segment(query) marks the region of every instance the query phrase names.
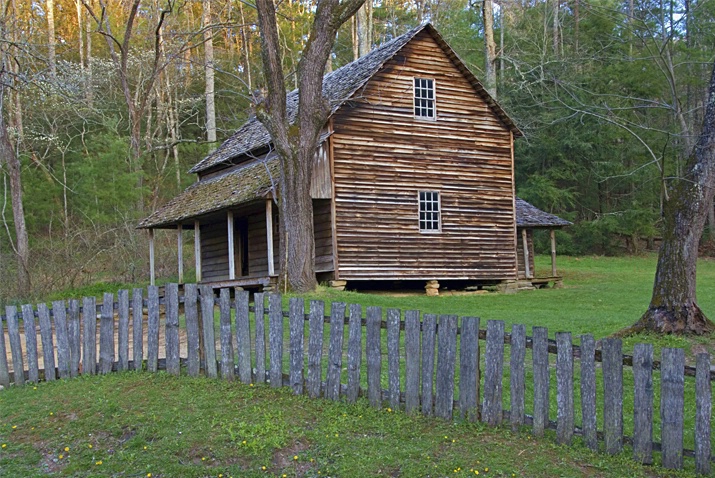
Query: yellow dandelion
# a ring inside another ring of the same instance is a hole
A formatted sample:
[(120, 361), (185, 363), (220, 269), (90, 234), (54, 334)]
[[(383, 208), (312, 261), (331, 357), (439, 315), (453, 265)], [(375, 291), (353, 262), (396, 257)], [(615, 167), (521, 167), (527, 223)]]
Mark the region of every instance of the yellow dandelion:
[(102, 465), (103, 461), (102, 463), (102, 460), (99, 460), (94, 464), (98, 465)]
[(206, 460), (206, 457), (202, 457), (201, 460), (204, 461)]
[(55, 414), (52, 412), (50, 412), (49, 415), (52, 416)]
[(314, 460), (313, 458), (310, 458), (310, 461), (311, 463), (315, 461)]
[(93, 445), (92, 444), (88, 444), (88, 448), (91, 449), (93, 448)]
[(31, 430), (35, 430), (35, 427), (31, 427)]
[(264, 472), (266, 470), (266, 466), (262, 466), (261, 468)]
[(220, 474), (219, 473), (218, 478), (223, 478), (223, 476), (224, 475)]
[(247, 443), (246, 440), (243, 440), (242, 443), (244, 445), (248, 444)]
[(452, 443), (456, 443), (456, 439), (452, 439)]
[(475, 475), (479, 475), (479, 471), (477, 470), (474, 471)]
[(17, 425), (13, 425), (12, 428), (13, 430), (17, 429)]
[(149, 448), (146, 446), (144, 446), (143, 449), (146, 450)]
[(489, 470), (488, 466), (487, 468), (484, 469), (484, 472), (488, 472)]
[(69, 447), (65, 447), (64, 450), (65, 452), (69, 452), (70, 450), (70, 448)]
[(58, 457), (58, 459), (61, 459), (59, 460), (63, 459), (63, 455), (61, 453)]
[(283, 474), (282, 476), (283, 478), (287, 478), (287, 474)]
[(298, 456), (296, 455), (294, 455), (293, 459), (296, 460), (298, 460)]
[(5, 449), (7, 446), (6, 442), (5, 444), (4, 442), (1, 446), (2, 449)]
[(34, 388), (33, 386), (33, 390), (37, 390), (37, 389), (36, 385)]
[(152, 473), (147, 473), (147, 478), (151, 478), (152, 477)]
[(338, 437), (340, 435), (337, 433), (336, 432), (335, 437)]
[(392, 412), (392, 409), (388, 407), (387, 410), (388, 413)]
[(248, 386), (252, 387), (255, 385), (252, 383)]
[(444, 439), (448, 439), (448, 436), (444, 436)]

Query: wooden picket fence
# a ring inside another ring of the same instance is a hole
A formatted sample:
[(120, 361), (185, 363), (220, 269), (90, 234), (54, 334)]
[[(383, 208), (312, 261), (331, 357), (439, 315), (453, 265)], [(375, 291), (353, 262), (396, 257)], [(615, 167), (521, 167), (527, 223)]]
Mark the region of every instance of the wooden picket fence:
[[(0, 343), (0, 384), (5, 387), (38, 381), (125, 370), (165, 371), (178, 376), (184, 366), (187, 374), (252, 383), (270, 382), (271, 387), (289, 386), (297, 394), (353, 402), (364, 395), (375, 408), (383, 406), (450, 419), (456, 414), (468, 420), (479, 420), (494, 426), (507, 422), (515, 431), (528, 425), (535, 436), (543, 436), (545, 429), (555, 429), (557, 442), (569, 445), (577, 434), (590, 449), (597, 450), (601, 441), (606, 453), (620, 453), (625, 443), (632, 446), (634, 460), (651, 465), (654, 452), (660, 452), (662, 467), (681, 469), (684, 457), (694, 457), (697, 473), (710, 474), (711, 452), (711, 406), (713, 374), (708, 354), (697, 355), (696, 367), (686, 367), (683, 349), (662, 349), (662, 361), (654, 361), (652, 344), (636, 344), (633, 356), (623, 355), (620, 339), (603, 339), (600, 349), (591, 335), (580, 336), (580, 346), (573, 345), (571, 333), (559, 331), (551, 341), (546, 328), (534, 327), (530, 338), (524, 325), (514, 325), (508, 334), (502, 321), (488, 321), (486, 329), (480, 329), (480, 318), (405, 311), (368, 307), (363, 318), (361, 306), (332, 303), (329, 317), (322, 302), (311, 301), (306, 315), (302, 298), (290, 298), (288, 311), (284, 311), (280, 294), (255, 294), (253, 307), (246, 291), (221, 289), (217, 298), (211, 286), (183, 285), (167, 284), (161, 297), (159, 287), (126, 291), (105, 295), (99, 307), (95, 298), (53, 302), (51, 309), (45, 304), (6, 307)], [(684, 449), (685, 378), (694, 376), (695, 408), (694, 450)], [(632, 367), (634, 416), (632, 437), (623, 435), (624, 367)], [(660, 442), (654, 442), (654, 373), (660, 382)], [(555, 371), (556, 421), (550, 420), (551, 375)], [(597, 369), (600, 365), (603, 384), (603, 405), (597, 408)], [(575, 414), (576, 364), (582, 422), (577, 426)], [(525, 410), (527, 384), (533, 392), (531, 415)], [(597, 413), (602, 413), (603, 429), (597, 430)], [(215, 307), (220, 311), (218, 332), (215, 326)], [(509, 397), (503, 397), (503, 383), (509, 383)], [(483, 366), (480, 357), (480, 340), (484, 342)], [(38, 355), (37, 318), (42, 355)], [(527, 349), (531, 349), (531, 363), (527, 365)]]

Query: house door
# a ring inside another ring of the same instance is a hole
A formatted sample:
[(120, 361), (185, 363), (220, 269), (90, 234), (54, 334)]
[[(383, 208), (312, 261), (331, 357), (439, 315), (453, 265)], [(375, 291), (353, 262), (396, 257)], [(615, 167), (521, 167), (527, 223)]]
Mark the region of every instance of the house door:
[(249, 275), (248, 246), (248, 222), (245, 217), (235, 221), (235, 238), (234, 247), (236, 274), (237, 277)]

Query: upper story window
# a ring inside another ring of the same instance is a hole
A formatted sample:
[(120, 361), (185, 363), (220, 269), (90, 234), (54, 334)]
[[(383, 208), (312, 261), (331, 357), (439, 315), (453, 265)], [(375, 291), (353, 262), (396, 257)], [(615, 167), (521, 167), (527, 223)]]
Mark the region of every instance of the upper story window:
[(419, 224), (420, 232), (440, 232), (440, 199), (439, 192), (433, 191), (419, 191)]
[(418, 78), (414, 78), (414, 111), (415, 117), (429, 119), (436, 119), (435, 99), (434, 79)]

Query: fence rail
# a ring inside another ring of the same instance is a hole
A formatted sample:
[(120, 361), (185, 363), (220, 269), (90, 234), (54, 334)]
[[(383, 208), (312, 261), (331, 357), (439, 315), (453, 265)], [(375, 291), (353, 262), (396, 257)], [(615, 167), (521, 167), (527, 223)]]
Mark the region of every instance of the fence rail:
[[(306, 315), (303, 298), (290, 298), (288, 310), (283, 311), (281, 295), (256, 293), (251, 307), (248, 291), (221, 289), (217, 297), (210, 286), (185, 285), (181, 293), (177, 284), (167, 284), (161, 297), (159, 287), (119, 291), (116, 298), (107, 292), (99, 305), (93, 297), (47, 304), (8, 306), (0, 326), (0, 385), (7, 386), (124, 370), (164, 371), (179, 376), (183, 367), (188, 375), (269, 384), (274, 387), (289, 386), (297, 394), (351, 402), (364, 395), (373, 407), (404, 408), (406, 412), (451, 419), (455, 416), (496, 426), (508, 422), (513, 429), (529, 426), (535, 436), (542, 436), (547, 428), (555, 430), (557, 443), (570, 444), (578, 434), (588, 448), (599, 450), (601, 441), (606, 454), (621, 453), (625, 444), (632, 446), (633, 460), (650, 465), (658, 451), (663, 468), (682, 469), (684, 457), (693, 457), (697, 473), (710, 474), (712, 460), (711, 419), (713, 373), (708, 354), (698, 354), (695, 367), (686, 367), (683, 349), (663, 348), (660, 361), (654, 360), (652, 344), (636, 344), (633, 355), (623, 355), (621, 339), (604, 339), (599, 350), (593, 336), (583, 334), (577, 347), (569, 332), (559, 332), (550, 340), (546, 328), (534, 327), (530, 338), (524, 325), (514, 325), (508, 334), (502, 321), (487, 321), (486, 329), (480, 328), (480, 318), (442, 315), (368, 307), (363, 317), (361, 305), (332, 302), (329, 317), (322, 302), (311, 301)], [(686, 377), (696, 377), (687, 384), (694, 388), (694, 403), (687, 403), (688, 410), (694, 409), (693, 449), (684, 449)], [(624, 434), (624, 397), (633, 398), (632, 437)], [(655, 383), (660, 383), (659, 419), (654, 418)], [(632, 393), (624, 393), (624, 370), (631, 369)], [(597, 374), (602, 377), (602, 403), (598, 402)], [(552, 421), (551, 392), (555, 390), (555, 420)], [(654, 441), (654, 426), (660, 423), (660, 442)], [(598, 417), (603, 421), (602, 430), (597, 429)], [(531, 348), (531, 364), (526, 355)], [(532, 404), (529, 415), (525, 404)]]

